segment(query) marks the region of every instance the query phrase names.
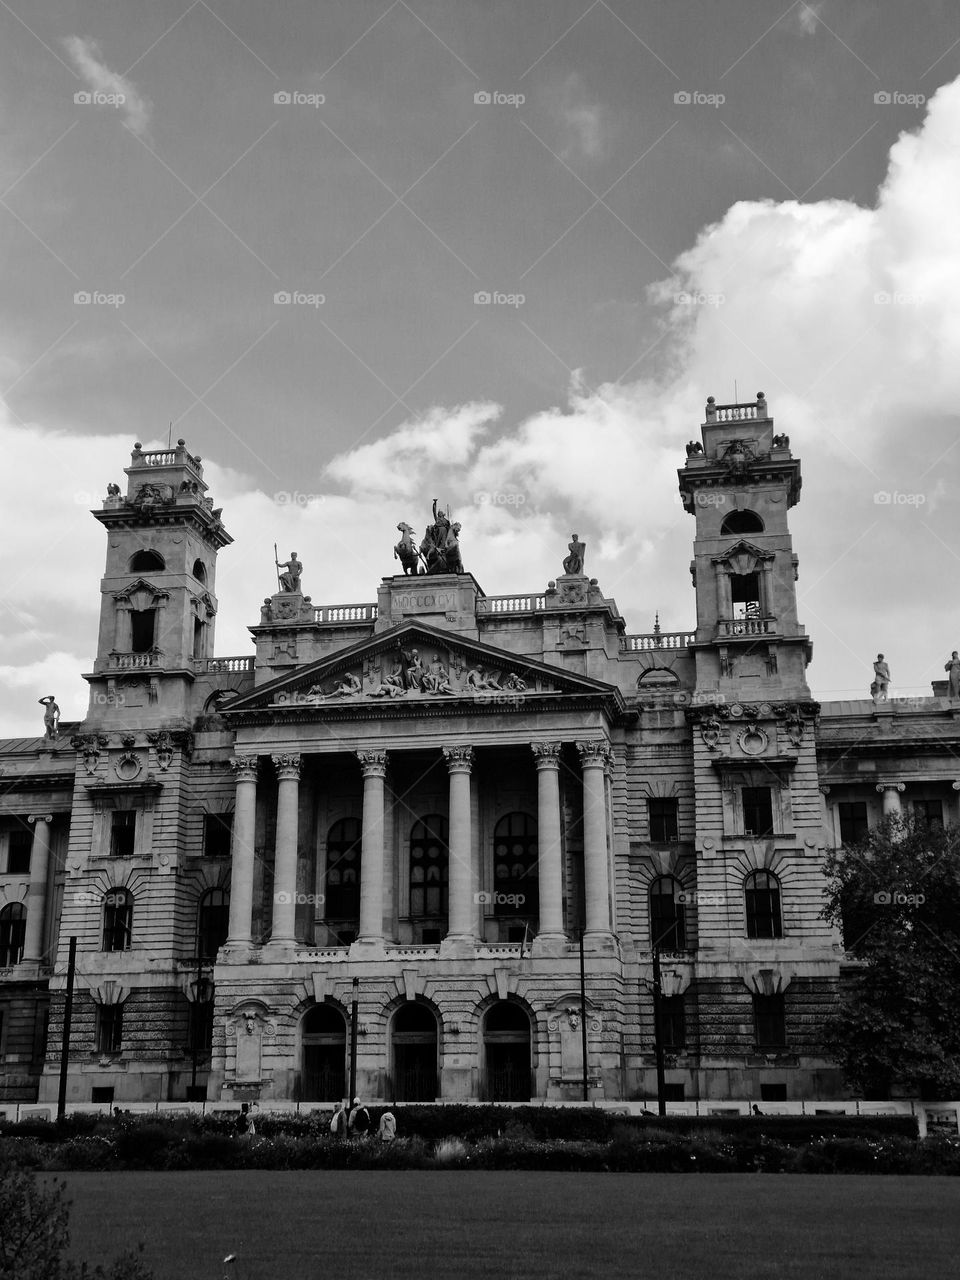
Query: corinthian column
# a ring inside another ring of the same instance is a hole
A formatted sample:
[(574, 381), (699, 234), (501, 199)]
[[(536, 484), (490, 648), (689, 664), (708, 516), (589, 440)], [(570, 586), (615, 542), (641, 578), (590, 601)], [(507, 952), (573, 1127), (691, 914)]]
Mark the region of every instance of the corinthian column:
[(562, 745), (558, 742), (535, 742), (531, 744), (537, 771), (538, 795), (538, 859), (539, 881), (539, 917), (538, 940), (564, 941), (562, 903), (561, 831), (559, 785), (559, 758)]
[(378, 946), (383, 944), (384, 825), (385, 821), (384, 805), (387, 753), (381, 750), (357, 751), (363, 775), (362, 825), (360, 872), (360, 917), (357, 944)]
[(39, 962), (42, 958), (46, 899), (50, 851), (50, 831), (53, 815), (49, 814), (29, 815), (28, 822), (34, 825), (30, 865), (30, 881), (27, 899), (27, 911), (22, 962)]
[(228, 945), (250, 945), (251, 938), (257, 781), (257, 755), (238, 755), (230, 761), (236, 777), (236, 799), (231, 844), (231, 876)]
[(295, 917), (297, 882), (299, 786), (301, 757), (295, 754), (272, 756), (278, 777), (273, 916), (270, 942), (288, 945), (295, 945)]
[(585, 934), (608, 936), (611, 932), (605, 786), (605, 771), (609, 758), (609, 746), (603, 742), (576, 743), (582, 764), (583, 784), (583, 822), (586, 913)]
[(468, 746), (443, 747), (443, 753), (449, 772), (449, 905), (448, 938), (475, 942), (477, 911), (473, 893), (470, 774), (474, 760), (473, 748)]

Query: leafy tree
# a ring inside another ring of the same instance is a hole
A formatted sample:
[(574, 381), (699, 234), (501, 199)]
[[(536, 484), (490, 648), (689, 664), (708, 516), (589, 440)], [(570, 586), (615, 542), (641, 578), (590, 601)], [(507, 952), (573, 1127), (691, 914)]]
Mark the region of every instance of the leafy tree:
[(65, 1183), (39, 1181), (31, 1172), (0, 1168), (0, 1280), (152, 1280), (152, 1272), (145, 1267), (137, 1253), (123, 1254), (105, 1267), (65, 1260), (62, 1256), (69, 1243), (69, 1205), (63, 1198)]
[(833, 851), (825, 863), (830, 886), (824, 916), (843, 931), (846, 954), (856, 963), (846, 972), (839, 1012), (827, 1024), (825, 1039), (850, 1084), (869, 1097), (885, 1098), (894, 1090), (927, 1098), (960, 1096), (960, 868), (960, 833), (913, 817), (891, 818), (878, 825), (862, 842)]

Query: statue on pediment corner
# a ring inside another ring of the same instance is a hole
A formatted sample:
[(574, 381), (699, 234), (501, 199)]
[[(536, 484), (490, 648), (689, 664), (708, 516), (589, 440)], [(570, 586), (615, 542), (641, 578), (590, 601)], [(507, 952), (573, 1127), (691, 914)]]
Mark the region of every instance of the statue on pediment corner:
[(583, 575), (586, 545), (579, 538), (575, 531), (571, 536), (571, 541), (568, 545), (569, 554), (563, 561), (563, 571), (565, 575)]

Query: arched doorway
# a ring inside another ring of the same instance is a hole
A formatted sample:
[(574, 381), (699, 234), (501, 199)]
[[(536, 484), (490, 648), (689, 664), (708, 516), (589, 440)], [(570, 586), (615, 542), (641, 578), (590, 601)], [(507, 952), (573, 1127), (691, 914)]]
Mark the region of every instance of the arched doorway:
[(529, 1017), (520, 1005), (511, 1001), (498, 1001), (489, 1008), (483, 1020), (483, 1036), (485, 1067), (484, 1074), (483, 1100), (492, 1102), (513, 1101), (529, 1101), (531, 1097), (531, 1029)]
[(437, 1096), (437, 1061), (438, 1031), (436, 1017), (427, 1005), (416, 1002), (407, 1002), (398, 1010), (393, 1019), (391, 1036), (393, 1065), (392, 1077), (394, 1101), (434, 1101)]
[(347, 1036), (345, 1019), (340, 1011), (332, 1005), (322, 1004), (309, 1009), (301, 1023), (302, 1055), (301, 1084), (301, 1099), (305, 1101), (331, 1101), (344, 1099), (346, 1095), (346, 1079), (345, 1068)]

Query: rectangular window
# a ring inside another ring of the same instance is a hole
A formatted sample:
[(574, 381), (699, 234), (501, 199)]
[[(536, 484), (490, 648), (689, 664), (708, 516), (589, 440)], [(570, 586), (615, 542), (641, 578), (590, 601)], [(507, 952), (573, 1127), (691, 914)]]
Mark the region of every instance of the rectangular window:
[(651, 842), (656, 843), (672, 842), (678, 840), (678, 802), (676, 798), (651, 798), (647, 799)]
[(841, 844), (848, 845), (859, 843), (866, 838), (869, 832), (866, 802), (858, 801), (856, 802), (839, 802), (838, 810)]
[(155, 638), (155, 620), (156, 610), (131, 610), (131, 650), (136, 653), (144, 653), (149, 652), (154, 648)]
[(943, 827), (943, 805), (940, 799), (918, 799), (913, 802), (914, 815), (929, 826)]
[(670, 1082), (665, 1082), (664, 1087), (664, 1100), (672, 1102), (681, 1102), (685, 1100), (685, 1086), (683, 1082), (676, 1083)]
[(28, 875), (30, 871), (32, 847), (32, 831), (17, 826), (9, 832), (8, 838), (6, 872), (12, 875)]
[(113, 1104), (115, 1090), (113, 1086), (92, 1086), (91, 1099), (92, 1103), (109, 1104)]
[(104, 1054), (114, 1054), (120, 1052), (122, 1045), (123, 1017), (123, 1005), (99, 1005), (98, 1010), (96, 1036), (96, 1044), (97, 1052)]
[(193, 657), (198, 660), (204, 656), (204, 623), (199, 619), (195, 618), (193, 632)]
[(664, 997), (660, 999), (660, 1024), (661, 1046), (668, 1052), (675, 1052), (683, 1049), (685, 1045), (685, 1015), (683, 995)]
[(759, 837), (773, 835), (773, 821), (772, 790), (768, 787), (743, 787), (742, 792), (743, 818), (744, 834)]
[(233, 813), (209, 813), (204, 815), (203, 854), (208, 857), (226, 858), (230, 856), (233, 818)]
[(111, 835), (110, 852), (112, 857), (130, 857), (134, 855), (136, 825), (136, 812), (131, 810), (114, 811), (111, 816)]
[(203, 1059), (211, 1057), (213, 1037), (213, 1018), (214, 1008), (212, 1000), (192, 1002), (188, 1027), (188, 1048), (191, 1053), (196, 1049), (197, 1057)]
[(762, 1083), (760, 1086), (760, 1093), (761, 1101), (772, 1102), (785, 1102), (787, 1099), (787, 1087), (785, 1083)]
[(781, 1049), (786, 1045), (785, 1004), (783, 993), (771, 995), (753, 995), (755, 1035), (757, 1048), (761, 1050)]

